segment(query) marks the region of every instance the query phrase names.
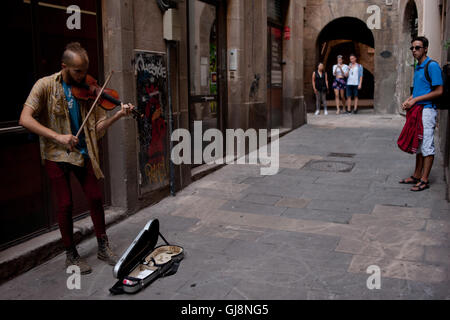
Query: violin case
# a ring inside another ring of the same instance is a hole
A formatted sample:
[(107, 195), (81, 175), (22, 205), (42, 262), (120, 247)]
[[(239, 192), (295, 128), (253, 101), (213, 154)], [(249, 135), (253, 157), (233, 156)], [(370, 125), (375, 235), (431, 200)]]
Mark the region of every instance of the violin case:
[[(184, 257), (184, 250), (182, 247), (169, 244), (159, 231), (159, 219), (150, 220), (118, 261), (113, 270), (113, 276), (119, 280), (113, 287), (109, 289), (113, 295), (125, 293), (132, 294), (138, 292), (158, 278), (168, 276), (177, 272), (180, 262)], [(160, 236), (166, 244), (155, 247)]]

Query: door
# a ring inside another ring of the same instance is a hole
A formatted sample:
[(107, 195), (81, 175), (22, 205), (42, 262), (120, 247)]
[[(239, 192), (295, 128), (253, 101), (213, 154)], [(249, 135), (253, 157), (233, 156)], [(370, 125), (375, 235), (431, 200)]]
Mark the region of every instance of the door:
[(282, 28), (268, 24), (268, 64), (267, 62), (268, 69), (268, 88), (267, 93), (268, 95), (267, 100), (269, 107), (269, 128), (279, 128), (282, 124), (282, 89), (283, 85), (282, 64)]
[[(194, 122), (201, 122), (201, 128), (203, 133), (209, 129), (221, 129), (221, 106), (220, 95), (222, 75), (224, 69), (222, 65), (222, 60), (219, 53), (222, 49), (221, 41), (224, 37), (221, 28), (219, 13), (221, 1), (206, 1), (194, 0), (189, 2), (188, 14), (189, 24), (189, 114), (191, 135), (193, 138), (194, 130)], [(202, 163), (194, 163), (194, 143), (192, 143), (192, 162), (195, 167)], [(202, 152), (207, 143), (203, 142), (201, 150), (196, 150)]]
[[(78, 41), (87, 49), (90, 59), (89, 73), (96, 78), (101, 74), (101, 64), (100, 57), (101, 39), (99, 35), (101, 20), (98, 15), (100, 11), (100, 1), (84, 0), (63, 1), (55, 0), (40, 1), (34, 0), (4, 2), (5, 17), (8, 29), (3, 40), (14, 50), (6, 50), (6, 61), (4, 73), (8, 78), (3, 111), (0, 115), (0, 174), (2, 181), (0, 188), (0, 250), (37, 234), (56, 228), (57, 223), (55, 198), (44, 169), (41, 164), (38, 136), (30, 133), (18, 124), (23, 105), (34, 83), (40, 78), (58, 72), (61, 67), (61, 56), (66, 44), (73, 41)], [(88, 205), (79, 183), (72, 176), (72, 185), (74, 205), (73, 216), (78, 219), (87, 213)], [(68, 29), (67, 24), (68, 17), (66, 6), (78, 5), (82, 11), (80, 15), (81, 29)]]

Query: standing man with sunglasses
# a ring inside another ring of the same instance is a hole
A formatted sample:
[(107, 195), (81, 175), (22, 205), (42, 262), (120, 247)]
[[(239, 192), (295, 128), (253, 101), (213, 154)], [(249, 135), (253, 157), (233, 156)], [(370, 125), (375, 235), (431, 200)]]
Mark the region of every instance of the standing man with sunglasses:
[(402, 105), (403, 110), (408, 110), (412, 108), (422, 108), (423, 138), (421, 145), (418, 149), (416, 157), (416, 166), (414, 174), (409, 178), (400, 181), (400, 183), (409, 184), (416, 184), (410, 191), (422, 191), (429, 188), (429, 176), (434, 160), (435, 151), (434, 140), (434, 132), (436, 124), (437, 110), (433, 100), (439, 97), (443, 94), (443, 84), (442, 73), (439, 64), (433, 61), (428, 66), (428, 73), (431, 79), (431, 83), (426, 79), (425, 72), (425, 68), (430, 59), (427, 55), (429, 42), (427, 38), (423, 37), (415, 37), (412, 42), (411, 50), (414, 57), (418, 62), (414, 75), (414, 86), (413, 93)]

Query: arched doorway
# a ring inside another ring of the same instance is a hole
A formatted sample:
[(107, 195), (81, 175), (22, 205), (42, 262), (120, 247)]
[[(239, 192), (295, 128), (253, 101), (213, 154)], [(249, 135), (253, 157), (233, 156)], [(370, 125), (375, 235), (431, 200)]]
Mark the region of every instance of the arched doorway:
[(323, 62), (328, 75), (330, 90), (327, 99), (330, 106), (335, 106), (334, 97), (334, 93), (331, 89), (333, 80), (332, 69), (337, 60), (337, 55), (343, 55), (344, 63), (349, 64), (349, 54), (354, 53), (358, 58), (358, 62), (364, 67), (363, 82), (363, 87), (359, 94), (360, 100), (359, 106), (373, 108), (374, 90), (374, 72), (375, 68), (374, 63), (374, 38), (371, 30), (367, 27), (366, 23), (356, 18), (350, 17), (343, 17), (334, 20), (327, 24), (318, 35), (316, 45), (316, 66), (319, 61)]
[[(406, 5), (403, 17), (403, 22), (401, 26), (400, 42), (399, 47), (399, 74), (397, 91), (399, 103), (403, 101), (411, 94), (411, 90), (413, 83), (415, 61), (409, 49), (412, 39), (418, 35), (418, 11), (414, 0), (410, 0)], [(405, 112), (401, 109), (399, 104), (398, 112), (403, 113)]]

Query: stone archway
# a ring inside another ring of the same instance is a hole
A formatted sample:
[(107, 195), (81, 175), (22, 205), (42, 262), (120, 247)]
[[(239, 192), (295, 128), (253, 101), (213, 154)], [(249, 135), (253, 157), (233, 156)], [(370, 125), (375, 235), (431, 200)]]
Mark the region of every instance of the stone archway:
[[(316, 41), (316, 62), (322, 61), (329, 76), (330, 88), (333, 80), (332, 73), (332, 67), (336, 63), (338, 54), (344, 56), (344, 63), (348, 64), (350, 54), (354, 53), (358, 57), (358, 61), (364, 68), (364, 76), (363, 87), (360, 93), (361, 105), (369, 106), (373, 107), (374, 89), (374, 73), (375, 67), (374, 58), (375, 46), (372, 31), (368, 29), (367, 24), (357, 18), (351, 17), (343, 17), (332, 20), (324, 27), (319, 34)], [(334, 93), (331, 89), (327, 98), (332, 106), (334, 102)]]
[[(367, 23), (372, 15), (368, 7), (377, 6), (380, 10), (380, 25), (370, 30), (374, 40), (373, 52), (374, 68), (372, 73), (374, 77), (374, 99), (373, 104), (375, 113), (397, 113), (398, 103), (395, 98), (396, 92), (396, 84), (398, 76), (398, 37), (399, 7), (391, 2), (372, 0), (345, 0), (322, 0), (320, 1), (307, 1), (305, 9), (304, 46), (305, 57), (304, 68), (304, 97), (308, 107), (314, 109), (315, 101), (311, 83), (312, 73), (316, 67), (318, 56), (317, 40), (321, 32), (330, 22), (342, 18), (356, 18), (367, 27)], [(405, 0), (399, 0), (396, 4)], [(355, 28), (354, 32), (359, 32)]]

